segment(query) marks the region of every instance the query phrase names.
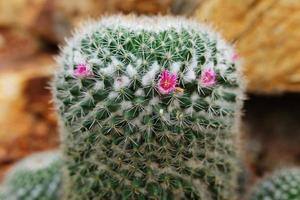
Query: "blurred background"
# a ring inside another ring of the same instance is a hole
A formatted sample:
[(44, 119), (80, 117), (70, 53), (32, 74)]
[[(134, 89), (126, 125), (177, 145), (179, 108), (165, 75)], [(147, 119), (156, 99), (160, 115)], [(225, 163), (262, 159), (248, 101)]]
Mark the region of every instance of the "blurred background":
[(244, 106), (241, 147), (244, 156), (247, 183), (251, 184), (258, 178), (274, 169), (286, 166), (300, 165), (300, 1), (296, 0), (71, 0), (0, 0), (0, 180), (12, 164), (25, 156), (35, 152), (59, 147), (59, 139), (57, 125), (57, 119), (51, 101), (51, 96), (48, 86), (55, 68), (54, 56), (58, 53), (58, 46), (64, 44), (64, 39), (81, 21), (90, 17), (95, 18), (114, 13), (134, 13), (138, 15), (180, 15), (189, 17), (199, 21), (212, 24), (217, 31), (221, 32), (228, 41), (235, 45), (245, 68), (245, 76), (248, 82), (247, 91), (248, 98)]

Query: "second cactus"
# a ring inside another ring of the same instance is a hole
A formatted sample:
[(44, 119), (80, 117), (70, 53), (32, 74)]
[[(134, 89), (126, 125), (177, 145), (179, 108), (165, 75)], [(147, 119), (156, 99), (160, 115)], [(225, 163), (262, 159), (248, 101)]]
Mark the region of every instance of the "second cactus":
[(25, 158), (17, 163), (10, 169), (8, 173), (4, 178), (3, 182), (0, 186), (0, 200), (59, 200), (61, 197), (62, 174), (61, 167), (63, 163), (60, 152), (56, 151), (46, 151), (41, 153), (36, 153)]
[(257, 184), (252, 193), (249, 199), (252, 200), (299, 200), (300, 198), (300, 169), (298, 168), (289, 168), (285, 169), (277, 170), (270, 175), (263, 179)]

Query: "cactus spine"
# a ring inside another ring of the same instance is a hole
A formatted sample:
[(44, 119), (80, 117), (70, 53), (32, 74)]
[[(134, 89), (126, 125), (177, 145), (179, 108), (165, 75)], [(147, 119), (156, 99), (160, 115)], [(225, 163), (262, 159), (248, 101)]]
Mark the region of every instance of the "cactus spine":
[(56, 200), (60, 199), (60, 190), (62, 174), (61, 173), (61, 169), (62, 161), (60, 155), (57, 151), (51, 151), (47, 152), (37, 153), (27, 157), (19, 162), (14, 166), (12, 168), (5, 177), (3, 182), (0, 187), (0, 199), (7, 200)]
[(53, 83), (53, 90), (62, 126), (62, 136), (67, 169), (66, 199), (206, 199), (235, 200), (237, 153), (236, 141), (238, 137), (236, 127), (239, 118), (242, 96), (241, 77), (232, 48), (207, 27), (183, 18), (157, 17), (111, 16), (96, 22), (91, 22), (82, 26), (67, 43), (58, 59), (59, 68)]
[(252, 200), (299, 200), (300, 198), (300, 169), (298, 168), (292, 168), (288, 169), (285, 169), (279, 170), (275, 172), (261, 181), (255, 188), (250, 198)]

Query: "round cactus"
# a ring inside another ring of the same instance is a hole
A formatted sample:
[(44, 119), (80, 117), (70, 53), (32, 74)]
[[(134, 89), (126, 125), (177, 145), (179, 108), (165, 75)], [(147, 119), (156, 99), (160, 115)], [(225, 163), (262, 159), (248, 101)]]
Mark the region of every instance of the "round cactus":
[(62, 162), (60, 154), (56, 151), (50, 151), (48, 152), (36, 153), (20, 161), (14, 166), (12, 168), (5, 177), (3, 182), (0, 188), (0, 199), (7, 200), (56, 200), (60, 199), (60, 190), (62, 174), (61, 173), (61, 168)]
[(84, 24), (67, 43), (57, 60), (59, 65), (53, 85), (53, 91), (62, 126), (62, 137), (67, 169), (66, 199), (219, 199), (235, 199), (235, 193), (237, 177), (237, 127), (242, 101), (242, 92), (240, 71), (236, 63), (236, 55), (231, 47), (207, 27), (183, 18), (157, 17), (111, 16), (98, 21)]
[(298, 168), (291, 168), (289, 169), (283, 169), (275, 172), (261, 181), (255, 188), (250, 198), (252, 200), (299, 200), (300, 198), (300, 169)]

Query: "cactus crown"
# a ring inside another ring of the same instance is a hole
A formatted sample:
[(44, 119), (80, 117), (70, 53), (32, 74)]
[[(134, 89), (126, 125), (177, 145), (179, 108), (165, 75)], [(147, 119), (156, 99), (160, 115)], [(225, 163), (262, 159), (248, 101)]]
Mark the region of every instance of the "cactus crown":
[(60, 190), (61, 178), (62, 176), (60, 171), (62, 162), (60, 155), (57, 151), (48, 151), (50, 152), (37, 153), (27, 157), (16, 164), (8, 173), (5, 177), (3, 182), (0, 188), (0, 199), (11, 200), (42, 200), (56, 200), (60, 198)]
[(102, 199), (185, 199), (234, 199), (236, 171), (236, 135), (233, 129), (239, 113), (242, 93), (239, 69), (233, 59), (234, 51), (219, 36), (206, 27), (182, 18), (162, 17), (132, 17), (114, 16), (83, 25), (67, 43), (58, 59), (59, 68), (53, 83), (54, 94), (64, 130), (62, 134), (68, 170), (67, 199), (92, 199), (96, 197)]
[(261, 181), (255, 188), (252, 195), (250, 199), (253, 200), (299, 200), (300, 198), (300, 169), (298, 168), (292, 168), (288, 169), (283, 169), (275, 172)]

